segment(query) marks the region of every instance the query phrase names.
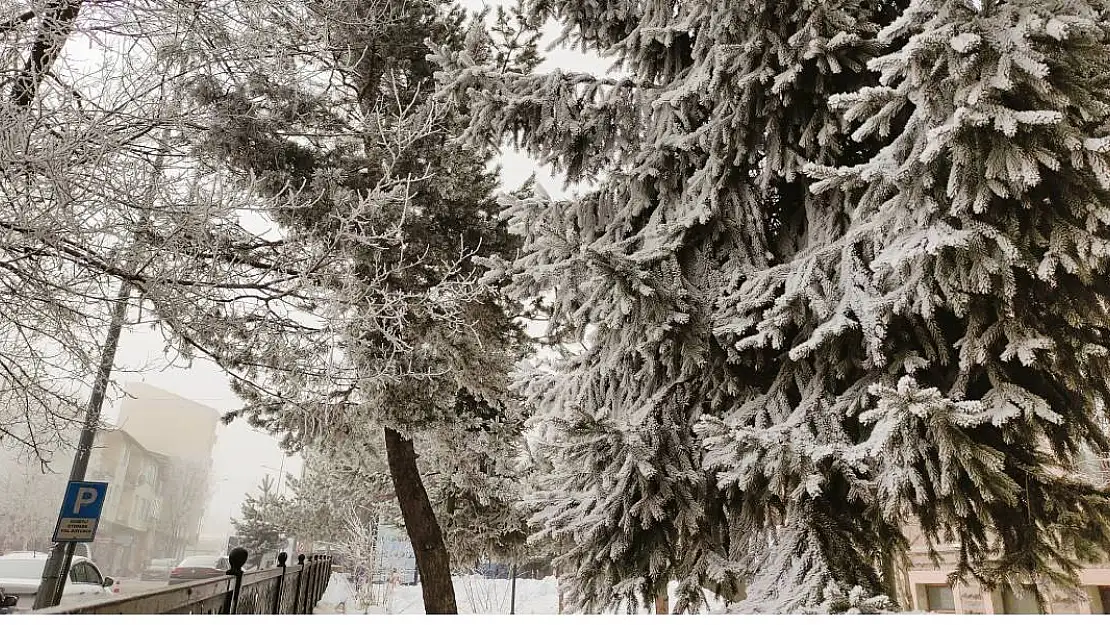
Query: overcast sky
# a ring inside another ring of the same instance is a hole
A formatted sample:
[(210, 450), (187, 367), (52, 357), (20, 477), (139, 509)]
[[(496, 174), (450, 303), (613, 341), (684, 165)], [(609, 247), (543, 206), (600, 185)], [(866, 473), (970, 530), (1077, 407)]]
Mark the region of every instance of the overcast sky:
[[(255, 490), (266, 474), (277, 476), (283, 461), (285, 472), (296, 474), (300, 469), (299, 458), (285, 458), (275, 439), (238, 421), (228, 426), (220, 426), (214, 460), (215, 488), (202, 529), (204, 535), (221, 536), (231, 532), (230, 516), (237, 515), (239, 505), (247, 494)], [(120, 370), (143, 370), (143, 373), (119, 373), (114, 379), (119, 382), (141, 381), (209, 406), (223, 413), (238, 408), (241, 404), (231, 390), (226, 376), (211, 361), (196, 359), (189, 368), (168, 362), (164, 355), (164, 343), (156, 332), (132, 327), (123, 336), (118, 355)], [(548, 168), (537, 169), (535, 162), (521, 154), (508, 151), (501, 158), (503, 189), (518, 188), (531, 174), (536, 173), (538, 182), (554, 197), (563, 196), (562, 183)], [(557, 67), (580, 71), (604, 72), (605, 64), (598, 59), (573, 51), (562, 49), (546, 52), (547, 59), (541, 70)], [(114, 422), (119, 410), (119, 401), (116, 397), (105, 409), (105, 416)], [(476, 11), (484, 4), (481, 0), (461, 0), (463, 5)], [(546, 40), (550, 42), (558, 33), (553, 24), (548, 24)], [(496, 7), (500, 0), (490, 0), (488, 4)]]

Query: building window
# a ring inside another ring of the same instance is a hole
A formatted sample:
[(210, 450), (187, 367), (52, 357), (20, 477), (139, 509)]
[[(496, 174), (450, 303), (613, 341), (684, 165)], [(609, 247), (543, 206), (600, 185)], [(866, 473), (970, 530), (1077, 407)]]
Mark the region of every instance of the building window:
[(1098, 588), (1099, 596), (1101, 600), (1101, 611), (1098, 613), (1106, 614), (1110, 614), (1110, 586), (1099, 586)]
[(948, 584), (929, 584), (924, 586), (925, 592), (925, 607), (927, 611), (938, 613), (955, 613), (955, 606), (953, 590)]
[(1002, 589), (1003, 609), (1003, 613), (1008, 614), (1044, 614), (1040, 606), (1037, 602), (1035, 592), (1035, 587), (1032, 585), (1023, 585), (1020, 594), (1014, 592), (1012, 588), (1007, 586)]

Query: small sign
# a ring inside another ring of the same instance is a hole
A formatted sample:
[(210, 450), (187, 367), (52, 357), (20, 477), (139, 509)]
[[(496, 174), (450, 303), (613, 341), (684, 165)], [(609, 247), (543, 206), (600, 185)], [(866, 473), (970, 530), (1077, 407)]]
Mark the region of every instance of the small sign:
[(93, 542), (106, 495), (108, 483), (100, 482), (71, 481), (68, 485), (53, 537), (53, 542)]

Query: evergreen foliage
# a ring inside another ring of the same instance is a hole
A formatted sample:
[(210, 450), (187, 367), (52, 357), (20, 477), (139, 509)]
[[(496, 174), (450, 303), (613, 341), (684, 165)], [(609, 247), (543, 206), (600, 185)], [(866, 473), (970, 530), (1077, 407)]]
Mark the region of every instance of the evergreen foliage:
[(240, 517), (231, 521), (240, 540), (240, 545), (247, 550), (252, 562), (255, 566), (265, 554), (278, 551), (283, 547), (286, 536), (286, 528), (281, 525), (283, 500), (278, 498), (274, 491), (272, 478), (266, 475), (260, 485), (258, 494), (249, 495), (241, 506)]
[(1110, 199), (1110, 5), (1101, 0), (929, 0), (729, 1), (533, 0), (531, 20), (560, 19), (565, 40), (613, 59), (615, 76), (509, 71), (483, 60), (490, 42), (474, 36), (464, 52), (435, 47), (446, 91), (468, 105), (471, 143), (492, 147), (507, 138), (573, 181), (593, 181), (597, 187), (571, 200), (512, 199), (505, 215), (524, 252), (491, 262), (513, 298), (550, 298), (552, 336), (578, 345), (550, 370), (535, 372), (525, 390), (541, 420), (557, 432), (550, 439), (553, 463), (540, 536), (562, 538), (570, 548), (558, 563), (571, 572), (573, 601), (587, 610), (649, 600), (675, 578), (688, 590), (675, 610), (697, 607), (699, 585), (731, 597), (739, 580), (747, 582), (746, 608), (772, 612), (887, 608), (880, 595), (891, 592), (890, 565), (905, 551), (905, 525), (919, 525), (931, 542), (956, 541), (960, 573), (996, 585), (1004, 575), (1072, 576), (1078, 563), (1110, 546), (1110, 497), (1066, 471), (1083, 447), (1107, 452), (1107, 252)]
[[(373, 447), (382, 444), (382, 429), (397, 433), (418, 452), (420, 476), (405, 468), (402, 477), (429, 491), (436, 518), (423, 520), (444, 530), (453, 555), (471, 563), (475, 554), (516, 549), (524, 539), (523, 521), (515, 510), (514, 464), (525, 415), (518, 399), (508, 388), (511, 369), (530, 347), (515, 316), (521, 306), (479, 279), (485, 269), (474, 260), (478, 254), (511, 254), (518, 243), (496, 218), (496, 172), (488, 170), (489, 150), (468, 148), (449, 140), (462, 125), (461, 111), (434, 99), (433, 65), (427, 59), (426, 37), (449, 47), (461, 47), (466, 36), (466, 14), (445, 0), (386, 2), (347, 0), (322, 3), (279, 3), (283, 11), (259, 19), (287, 21), (269, 25), (290, 38), (278, 46), (295, 52), (272, 62), (264, 56), (218, 71), (199, 83), (194, 95), (207, 106), (213, 125), (198, 152), (262, 183), (271, 197), (293, 207), (278, 216), (282, 229), (334, 245), (334, 255), (351, 266), (362, 299), (352, 309), (331, 353), (309, 354), (307, 358), (335, 362), (336, 376), (306, 377), (304, 363), (275, 361), (268, 367), (242, 367), (235, 389), (248, 404), (239, 414), (255, 425), (283, 435), (289, 449), (313, 448), (319, 463), (312, 484), (326, 484), (328, 494), (350, 493), (350, 487), (379, 486), (383, 466)], [(534, 42), (522, 41), (524, 52), (498, 62), (525, 70), (536, 63)], [(341, 531), (348, 509), (322, 513), (322, 532)], [(351, 484), (335, 483), (341, 474), (354, 476)], [(249, 32), (223, 35), (251, 41)], [(344, 503), (356, 510), (362, 497)]]
[[(518, 434), (499, 433), (475, 436), (450, 446), (437, 441), (434, 432), (418, 437), (416, 444), (421, 456), (421, 474), (445, 536), (445, 540), (453, 562), (462, 568), (481, 558), (511, 558), (521, 553), (527, 533), (527, 514), (522, 502), (525, 492), (521, 480), (528, 468), (519, 461)], [(394, 499), (381, 434), (377, 431), (325, 442), (306, 448), (304, 476), (289, 481), (292, 494), (282, 515), (283, 523), (297, 536), (324, 543), (341, 543), (351, 540), (352, 514), (363, 526), (383, 522), (401, 526), (403, 521)]]

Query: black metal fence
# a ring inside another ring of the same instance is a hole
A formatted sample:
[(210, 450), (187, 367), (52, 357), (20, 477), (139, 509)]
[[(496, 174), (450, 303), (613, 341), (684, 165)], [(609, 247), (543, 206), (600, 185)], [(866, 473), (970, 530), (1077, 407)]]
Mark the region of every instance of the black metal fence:
[(246, 549), (236, 548), (229, 554), (230, 568), (225, 577), (182, 584), (94, 604), (51, 608), (35, 611), (36, 614), (310, 614), (324, 593), (329, 581), (332, 565), (331, 557), (323, 555), (299, 555), (297, 565), (286, 566), (287, 556), (284, 552), (278, 555), (278, 566), (270, 569), (245, 573), (242, 568), (248, 557)]

